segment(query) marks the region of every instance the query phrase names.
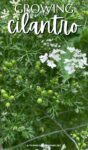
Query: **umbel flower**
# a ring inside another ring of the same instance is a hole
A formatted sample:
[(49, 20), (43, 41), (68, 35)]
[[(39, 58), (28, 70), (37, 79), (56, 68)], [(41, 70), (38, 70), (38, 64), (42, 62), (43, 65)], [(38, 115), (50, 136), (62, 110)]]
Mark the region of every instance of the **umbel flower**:
[[(62, 62), (64, 66), (64, 70), (70, 75), (74, 73), (77, 69), (84, 69), (87, 65), (88, 67), (87, 58), (86, 54), (81, 52), (81, 50), (76, 49), (73, 47), (67, 47), (67, 51), (66, 51), (59, 49), (53, 49), (53, 51), (48, 54), (49, 53), (45, 53), (45, 54), (40, 56), (39, 58), (40, 58), (41, 63), (46, 63), (47, 65), (48, 66), (53, 69), (54, 68), (58, 67), (57, 66), (57, 62), (59, 65), (60, 61), (62, 65)], [(69, 54), (70, 58), (69, 59), (67, 54), (69, 53), (70, 55)], [(64, 60), (62, 56), (64, 55)]]
[(68, 73), (69, 74), (73, 74), (75, 72), (75, 68), (74, 64), (69, 64), (64, 67), (65, 69)]
[(51, 67), (52, 69), (56, 67), (56, 65), (53, 60), (47, 60), (47, 66)]
[(41, 62), (44, 63), (48, 60), (48, 54), (46, 53), (43, 55), (42, 55), (39, 57)]
[(58, 63), (61, 59), (61, 55), (66, 53), (62, 50), (58, 49), (53, 49), (53, 51), (48, 54), (49, 53), (45, 53), (45, 54), (40, 56), (39, 58), (40, 58), (41, 63), (43, 63), (47, 62), (47, 66), (48, 66), (53, 69), (54, 68), (57, 66), (56, 63), (57, 61)]
[(61, 60), (59, 53), (59, 50), (57, 48), (55, 51), (55, 49), (49, 54), (49, 58), (51, 58), (56, 61), (59, 62), (57, 61)]
[(65, 67), (64, 67), (68, 74), (73, 74), (76, 70), (77, 69), (83, 69), (87, 66), (88, 66), (87, 62), (87, 58), (85, 53), (81, 53), (81, 51), (77, 49), (70, 47), (66, 48), (72, 53), (73, 53), (72, 58), (68, 59), (65, 59), (64, 63), (65, 65)]

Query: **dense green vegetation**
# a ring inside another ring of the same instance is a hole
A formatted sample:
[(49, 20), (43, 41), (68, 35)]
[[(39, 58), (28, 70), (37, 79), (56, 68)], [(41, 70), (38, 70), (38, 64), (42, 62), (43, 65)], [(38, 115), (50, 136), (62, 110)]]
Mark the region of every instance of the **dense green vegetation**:
[[(73, 0), (73, 5), (75, 8), (75, 13), (69, 14), (59, 12), (59, 16), (63, 16), (70, 23), (75, 22), (80, 25), (82, 25), (75, 34), (71, 34), (68, 36), (64, 35), (63, 33), (57, 36), (52, 34), (50, 34), (45, 31), (44, 34), (36, 35), (32, 32), (29, 34), (19, 33), (21, 34), (10, 34), (7, 29), (7, 25), (9, 20), (13, 17), (20, 17), (14, 14), (14, 5), (10, 1), (4, 0), (0, 2), (0, 67), (0, 144), (4, 149), (11, 150), (29, 150), (40, 149), (39, 147), (30, 147), (30, 144), (50, 144), (59, 145), (59, 147), (51, 147), (51, 149), (59, 150), (87, 150), (88, 148), (88, 70), (87, 66), (88, 48), (88, 4), (87, 0)], [(71, 0), (57, 0), (51, 1), (31, 0), (21, 1), (17, 2), (23, 5), (23, 4), (27, 3), (31, 5), (36, 3), (40, 5), (41, 4), (51, 5), (53, 3), (61, 5), (64, 4), (66, 5)], [(39, 15), (31, 19), (34, 21), (48, 20), (53, 16), (53, 12), (48, 15)], [(46, 150), (49, 150), (50, 146), (44, 149), (42, 145), (41, 149)], [(4, 8), (6, 11), (6, 15), (2, 13)]]

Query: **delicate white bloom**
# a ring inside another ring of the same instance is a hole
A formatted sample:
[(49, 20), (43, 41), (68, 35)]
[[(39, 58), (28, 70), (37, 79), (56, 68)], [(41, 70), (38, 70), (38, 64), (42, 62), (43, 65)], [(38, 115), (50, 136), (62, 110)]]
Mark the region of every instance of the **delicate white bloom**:
[(81, 52), (81, 50), (77, 49), (75, 49), (75, 53), (80, 54)]
[(83, 67), (88, 66), (86, 54), (81, 54), (83, 53), (77, 54), (75, 52), (75, 58), (74, 59), (76, 63), (77, 63), (79, 68), (85, 68)]
[(86, 57), (87, 55), (88, 54), (84, 53), (83, 52), (82, 57)]
[[(85, 53), (81, 53), (81, 51), (77, 49), (76, 48), (74, 52), (74, 47), (73, 50), (73, 55), (71, 59), (65, 59), (64, 64), (66, 64), (65, 69), (70, 75), (72, 72), (74, 73), (76, 69), (81, 68), (79, 69), (84, 69), (86, 65), (87, 66), (88, 66), (86, 54)], [(68, 49), (70, 49), (69, 47)]]
[(74, 58), (70, 59), (70, 62), (76, 63), (75, 64), (79, 62), (79, 60), (73, 57)]
[(52, 68), (52, 69), (56, 67), (56, 65), (53, 60), (47, 60), (47, 65)]
[(82, 57), (82, 54), (80, 50), (76, 49), (75, 49), (73, 57), (77, 58)]
[(15, 6), (17, 6), (19, 4), (20, 0), (11, 0), (10, 3)]
[(59, 62), (57, 61), (61, 60), (60, 55), (56, 53), (53, 52), (49, 54), (49, 58), (51, 58), (56, 61)]
[(81, 69), (85, 68), (83, 60), (79, 60), (78, 63), (78, 65), (76, 65), (76, 68), (81, 68)]
[[(54, 49), (53, 50), (53, 51), (48, 54), (46, 53), (43, 55), (42, 55), (39, 57), (41, 62), (43, 63), (47, 62), (47, 66), (51, 67), (52, 69), (58, 66), (54, 63), (57, 62), (58, 62), (62, 61), (61, 63), (64, 63), (64, 70), (69, 74), (73, 74), (77, 69), (84, 69), (87, 65), (88, 67), (87, 58), (87, 57), (85, 53), (81, 53), (81, 50), (77, 49), (76, 49), (73, 47), (67, 47), (67, 48), (72, 54), (67, 56), (67, 54), (65, 59), (61, 56), (64, 55), (64, 57), (66, 53), (65, 51), (58, 48)], [(49, 43), (44, 43), (44, 41), (42, 41), (45, 45)], [(52, 45), (54, 45), (53, 43)], [(63, 61), (64, 60), (64, 62)]]
[(75, 71), (75, 67), (73, 66), (75, 65), (69, 64), (65, 66), (65, 70), (66, 70), (68, 74), (73, 74)]
[(53, 49), (53, 50), (49, 55), (49, 57), (58, 62), (59, 61), (61, 60), (60, 54), (64, 54), (66, 53), (62, 50), (58, 49)]
[(47, 61), (48, 57), (48, 54), (46, 53), (43, 55), (42, 55), (39, 57), (41, 62), (43, 63)]
[(79, 58), (80, 56), (81, 58), (80, 53), (77, 53), (75, 52), (73, 56), (75, 58)]
[(53, 49), (52, 53), (54, 53), (65, 54), (66, 52), (60, 49)]
[(75, 51), (75, 48), (73, 47), (67, 47), (67, 48), (71, 53)]
[(9, 10), (4, 9), (1, 13), (2, 14), (1, 17), (2, 19), (8, 17), (9, 15)]
[(51, 58), (56, 61), (59, 62), (57, 61), (61, 60), (60, 55), (58, 54), (50, 53), (49, 56), (49, 58)]

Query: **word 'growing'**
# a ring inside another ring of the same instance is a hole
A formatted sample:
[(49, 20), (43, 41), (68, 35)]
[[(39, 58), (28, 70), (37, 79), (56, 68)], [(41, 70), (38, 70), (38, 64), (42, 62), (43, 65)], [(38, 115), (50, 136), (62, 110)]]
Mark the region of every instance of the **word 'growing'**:
[(74, 9), (75, 9), (72, 4), (71, 4), (67, 3), (69, 4), (64, 5), (66, 4), (61, 5), (61, 6), (57, 4), (45, 5), (39, 4), (41, 5), (35, 4), (31, 5), (27, 4), (24, 4), (24, 6), (20, 4), (16, 5), (15, 8), (15, 12), (17, 12), (21, 14), (22, 13), (27, 13), (25, 12), (35, 14), (43, 13), (41, 14), (48, 14), (52, 13), (56, 14), (61, 13), (67, 13), (71, 14), (74, 13)]

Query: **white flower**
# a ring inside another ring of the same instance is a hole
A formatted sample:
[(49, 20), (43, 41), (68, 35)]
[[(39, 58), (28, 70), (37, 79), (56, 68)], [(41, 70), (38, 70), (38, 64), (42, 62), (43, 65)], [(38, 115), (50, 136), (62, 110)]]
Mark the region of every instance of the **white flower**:
[(1, 13), (3, 15), (1, 17), (2, 19), (8, 17), (9, 15), (9, 10), (4, 9)]
[(57, 62), (61, 60), (60, 54), (64, 54), (66, 53), (62, 50), (58, 49), (53, 49), (53, 51), (49, 54), (49, 58), (51, 58), (56, 61), (57, 61)]
[(42, 55), (39, 57), (41, 62), (43, 63), (47, 61), (48, 57), (48, 54), (46, 53), (43, 55)]
[(52, 69), (56, 67), (56, 65), (53, 60), (47, 60), (47, 65), (52, 68)]
[[(76, 60), (73, 62), (76, 62), (76, 67), (81, 68), (85, 68), (85, 66), (88, 66), (86, 54), (79, 53), (81, 54), (78, 55), (77, 53), (77, 57), (72, 60)], [(75, 55), (76, 55), (76, 54), (75, 53)]]
[(66, 70), (68, 74), (73, 74), (75, 71), (75, 67), (73, 66), (75, 65), (69, 64), (65, 66), (65, 70)]
[(17, 6), (19, 4), (20, 0), (11, 0), (10, 3), (15, 6)]
[(66, 64), (65, 69), (68, 73), (69, 74), (71, 74), (73, 71), (73, 74), (76, 70), (76, 68), (84, 69), (86, 65), (87, 66), (88, 66), (87, 62), (87, 58), (85, 52), (83, 55), (80, 50), (76, 49), (75, 50), (73, 54), (73, 57), (70, 59), (65, 59), (64, 64)]
[(49, 58), (51, 58), (56, 61), (59, 62), (57, 61), (61, 60), (60, 55), (56, 53), (56, 54), (52, 52), (52, 53), (49, 54)]
[(73, 47), (67, 47), (67, 48), (71, 53), (75, 51), (75, 48)]
[(75, 67), (80, 68), (82, 69), (85, 68), (84, 65), (84, 64), (83, 60), (79, 60), (78, 63), (79, 64)]
[(53, 49), (52, 53), (54, 53), (65, 54), (66, 52), (60, 49)]
[(80, 50), (76, 49), (75, 49), (73, 57), (77, 58), (82, 57), (82, 54)]
[[(88, 66), (86, 54), (85, 53), (81, 53), (81, 50), (77, 49), (76, 49), (73, 47), (67, 47), (68, 50), (72, 53), (71, 56), (68, 55), (69, 58), (65, 58), (63, 64), (64, 62), (64, 67), (65, 71), (69, 74), (73, 74), (77, 69), (83, 69), (87, 66)], [(56, 67), (57, 65), (56, 66), (55, 62), (60, 62), (62, 60), (63, 62), (63, 59), (62, 54), (63, 56), (66, 52), (65, 51), (58, 48), (54, 49), (53, 50), (53, 51), (48, 54), (46, 53), (43, 55), (42, 55), (39, 57), (41, 62), (43, 63), (47, 62), (47, 66), (51, 67), (52, 69)], [(43, 42), (42, 40), (43, 44), (47, 44), (48, 43), (44, 43), (44, 40)]]

